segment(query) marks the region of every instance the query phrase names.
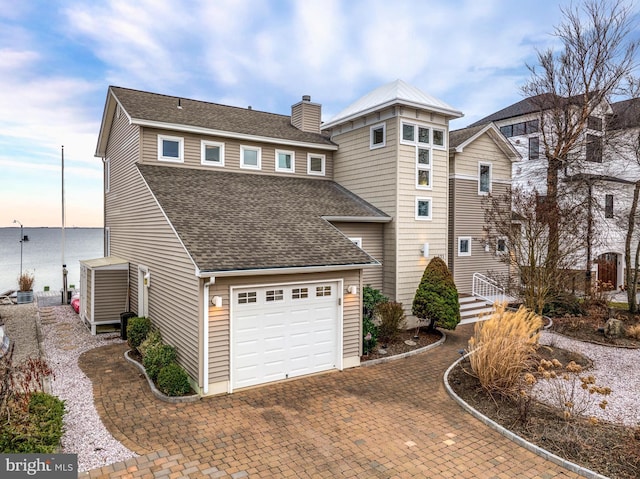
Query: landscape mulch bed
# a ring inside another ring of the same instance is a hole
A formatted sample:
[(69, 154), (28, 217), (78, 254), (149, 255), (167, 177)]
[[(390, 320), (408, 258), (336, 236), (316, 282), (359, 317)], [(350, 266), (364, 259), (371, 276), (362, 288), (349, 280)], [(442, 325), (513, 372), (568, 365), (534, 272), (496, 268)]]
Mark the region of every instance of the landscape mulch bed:
[[(426, 328), (420, 328), (418, 336), (416, 339), (416, 329), (404, 330), (400, 332), (395, 340), (387, 343), (380, 342), (375, 346), (366, 354), (361, 357), (361, 361), (365, 361), (387, 357), (405, 353), (419, 349), (435, 343), (442, 338), (442, 333), (437, 330), (430, 331)], [(415, 345), (408, 345), (405, 341), (415, 342)], [(386, 351), (382, 354), (380, 350)]]
[[(625, 427), (600, 421), (597, 425), (593, 425), (586, 419), (578, 418), (567, 421), (562, 418), (559, 410), (533, 400), (525, 407), (516, 401), (489, 395), (480, 385), (479, 381), (470, 374), (471, 368), (468, 360), (464, 360), (454, 369), (449, 377), (449, 382), (453, 390), (472, 407), (516, 434), (550, 452), (570, 461), (614, 479), (636, 479), (640, 477), (640, 428)], [(537, 370), (537, 365), (542, 358), (549, 360), (555, 358), (565, 365), (572, 360), (587, 369), (591, 366), (590, 361), (577, 353), (542, 345), (532, 365), (532, 371)]]

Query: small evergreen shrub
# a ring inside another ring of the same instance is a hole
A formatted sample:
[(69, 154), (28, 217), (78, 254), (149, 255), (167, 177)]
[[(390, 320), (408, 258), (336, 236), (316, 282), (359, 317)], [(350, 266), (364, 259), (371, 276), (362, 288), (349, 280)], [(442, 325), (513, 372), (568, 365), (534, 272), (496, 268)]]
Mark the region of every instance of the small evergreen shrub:
[(162, 344), (162, 340), (160, 331), (156, 329), (152, 329), (148, 334), (146, 338), (140, 345), (138, 348), (138, 350), (143, 358), (144, 358), (148, 350), (161, 344)]
[(413, 315), (422, 320), (429, 320), (429, 329), (433, 329), (437, 326), (446, 329), (454, 329), (460, 321), (460, 308), (457, 289), (452, 276), (445, 262), (440, 257), (435, 257), (430, 261), (425, 270), (414, 297), (412, 308)]
[(169, 396), (178, 396), (187, 394), (190, 390), (189, 378), (185, 370), (174, 361), (161, 369), (158, 375), (157, 384), (159, 390)]
[(176, 352), (175, 347), (160, 343), (155, 346), (147, 349), (146, 353), (143, 358), (143, 365), (148, 375), (154, 382), (157, 380), (160, 370), (176, 360)]
[(378, 333), (378, 329), (377, 327), (371, 318), (365, 317), (363, 315), (363, 348), (364, 354), (368, 354), (377, 344)]
[(16, 408), (12, 410), (11, 419), (3, 418), (4, 424), (0, 424), (2, 431), (0, 435), (0, 453), (55, 453), (59, 445), (63, 432), (64, 402), (54, 396), (41, 392), (34, 392), (30, 396), (27, 410)]
[(378, 304), (389, 301), (389, 298), (385, 296), (378, 290), (371, 287), (367, 285), (363, 289), (363, 318), (367, 318), (370, 320), (374, 320), (375, 309)]
[(129, 319), (127, 326), (127, 338), (129, 346), (133, 349), (137, 349), (146, 338), (151, 328), (151, 322), (149, 318), (139, 317)]
[(397, 337), (400, 329), (406, 325), (404, 311), (401, 303), (390, 301), (379, 303), (376, 307), (376, 313), (380, 320), (380, 324), (378, 327), (378, 335), (382, 342), (389, 342), (395, 340)]

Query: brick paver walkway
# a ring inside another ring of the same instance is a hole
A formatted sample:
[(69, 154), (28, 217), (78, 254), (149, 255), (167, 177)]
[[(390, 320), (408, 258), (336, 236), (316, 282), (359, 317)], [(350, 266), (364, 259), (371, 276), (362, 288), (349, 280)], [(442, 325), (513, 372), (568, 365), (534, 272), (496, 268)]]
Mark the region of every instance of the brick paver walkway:
[(218, 477), (239, 479), (243, 477), (286, 478), (494, 478), (517, 478), (544, 479), (580, 477), (516, 445), (467, 414), (446, 394), (442, 381), (443, 372), (458, 356), (471, 332), (471, 326), (464, 326), (448, 336), (445, 345), (412, 357), (384, 364), (319, 375), (238, 392), (231, 395), (206, 398), (196, 403), (172, 405), (156, 399), (136, 369), (122, 358), (126, 345), (112, 345), (85, 352), (79, 364), (93, 382), (96, 406), (103, 421), (114, 437), (142, 456), (88, 472), (89, 477), (130, 478), (189, 478)]

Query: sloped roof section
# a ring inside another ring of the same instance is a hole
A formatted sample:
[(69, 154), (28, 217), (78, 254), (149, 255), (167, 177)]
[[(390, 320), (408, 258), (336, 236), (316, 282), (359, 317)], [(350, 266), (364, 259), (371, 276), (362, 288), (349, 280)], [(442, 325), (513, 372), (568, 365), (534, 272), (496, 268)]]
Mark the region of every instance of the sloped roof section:
[(462, 152), (466, 146), (472, 143), (484, 134), (487, 134), (489, 137), (510, 161), (517, 161), (522, 159), (521, 155), (499, 130), (493, 122), (487, 124), (451, 131), (449, 139), (449, 148), (450, 152)]
[(122, 106), (133, 123), (141, 121), (152, 122), (169, 125), (180, 125), (224, 132), (308, 143), (316, 143), (320, 145), (334, 145), (329, 139), (320, 134), (301, 131), (292, 125), (290, 116), (277, 114), (201, 101), (111, 86), (110, 91)]
[(533, 113), (540, 112), (542, 107), (547, 104), (551, 107), (554, 95), (550, 94), (542, 94), (534, 97), (526, 98), (494, 113), (468, 126), (473, 127), (486, 124), (492, 122), (504, 120), (509, 118), (516, 117)]
[(443, 101), (438, 99), (399, 79), (384, 85), (367, 94), (343, 110), (322, 126), (322, 129), (330, 128), (344, 122), (383, 108), (396, 104), (402, 104), (436, 112), (444, 114), (450, 117), (458, 118), (464, 116), (461, 112)]
[(450, 149), (455, 149), (478, 133), (486, 127), (486, 125), (481, 124), (473, 127), (469, 127), (462, 129), (450, 131), (449, 136), (449, 145)]
[(365, 265), (377, 264), (376, 260), (355, 245), (323, 217), (357, 217), (374, 221), (389, 219), (387, 215), (333, 181), (174, 167), (138, 164), (137, 167), (199, 269), (203, 272), (217, 272), (279, 268), (297, 268), (318, 266)]
[(610, 128), (617, 129), (640, 127), (640, 97), (622, 101), (611, 104), (613, 113), (610, 122)]

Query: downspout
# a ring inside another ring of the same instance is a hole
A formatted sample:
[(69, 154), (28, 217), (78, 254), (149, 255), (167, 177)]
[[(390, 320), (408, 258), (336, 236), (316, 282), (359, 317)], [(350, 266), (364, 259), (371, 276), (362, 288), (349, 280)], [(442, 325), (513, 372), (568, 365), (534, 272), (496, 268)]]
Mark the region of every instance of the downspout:
[(215, 277), (212, 277), (205, 280), (204, 284), (203, 305), (203, 348), (202, 346), (203, 354), (203, 395), (207, 395), (209, 388), (209, 357), (208, 359), (209, 351), (209, 297), (210, 285), (215, 284)]

